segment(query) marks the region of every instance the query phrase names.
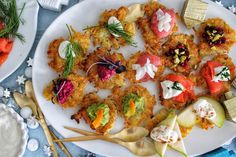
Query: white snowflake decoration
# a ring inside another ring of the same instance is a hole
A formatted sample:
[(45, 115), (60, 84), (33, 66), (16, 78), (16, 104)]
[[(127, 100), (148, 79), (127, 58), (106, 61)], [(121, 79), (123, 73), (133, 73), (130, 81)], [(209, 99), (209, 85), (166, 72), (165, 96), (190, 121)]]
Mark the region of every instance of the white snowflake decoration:
[(215, 3), (223, 7), (223, 5), (221, 1), (215, 1)]
[(28, 60), (27, 61), (28, 67), (32, 66), (31, 67), (34, 65), (33, 64), (33, 60), (30, 56)]
[(16, 82), (20, 85), (25, 83), (26, 79), (24, 76), (25, 75), (20, 75), (22, 76), (17, 76), (17, 78)]
[(3, 93), (3, 95), (5, 98), (9, 98), (11, 93), (10, 92), (8, 89), (9, 88), (6, 88)]
[(46, 155), (50, 157), (52, 154), (51, 148), (49, 147), (50, 146), (44, 145), (43, 150), (45, 154)]
[(236, 13), (236, 7), (233, 5), (229, 7), (229, 10), (234, 13)]

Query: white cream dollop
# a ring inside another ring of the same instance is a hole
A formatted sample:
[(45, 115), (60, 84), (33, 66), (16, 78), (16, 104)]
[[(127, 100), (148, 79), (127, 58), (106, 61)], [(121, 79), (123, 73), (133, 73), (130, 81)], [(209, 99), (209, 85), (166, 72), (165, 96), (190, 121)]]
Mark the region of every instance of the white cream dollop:
[(230, 71), (228, 67), (226, 66), (219, 66), (215, 68), (214, 67), (214, 71), (215, 75), (212, 80), (214, 82), (225, 81), (229, 81), (231, 79), (230, 75)]
[(156, 77), (155, 76), (155, 72), (158, 70), (156, 66), (152, 64), (151, 63), (149, 58), (148, 57), (144, 66), (142, 66), (139, 64), (133, 64), (132, 67), (133, 70), (136, 70), (136, 80), (138, 80), (142, 79), (145, 75), (146, 73), (152, 78)]
[(165, 125), (161, 125), (158, 127), (156, 127), (152, 130), (150, 135), (152, 139), (158, 142), (165, 143), (176, 143), (178, 139), (178, 135), (176, 131), (173, 130), (169, 127)]
[(4, 110), (1, 110), (0, 108), (0, 157), (16, 157), (18, 152), (21, 150), (19, 150), (22, 142), (22, 132), (20, 126), (17, 121), (17, 120), (12, 117), (9, 113)]
[[(123, 27), (121, 23), (115, 16), (111, 16), (108, 20), (108, 25), (113, 24), (117, 24), (118, 27), (116, 27), (122, 30), (123, 30)], [(117, 37), (121, 37), (119, 35), (114, 33), (115, 32), (110, 32), (113, 36)]]
[(173, 88), (174, 84), (174, 82), (169, 80), (164, 80), (166, 81), (161, 82), (161, 85), (163, 93), (163, 98), (165, 99), (169, 99), (175, 97), (179, 95), (185, 90), (184, 86), (180, 83), (178, 81), (177, 85), (180, 89), (181, 90)]
[(196, 102), (195, 101), (193, 108), (194, 106), (194, 110), (197, 115), (202, 118), (210, 119), (210, 120), (214, 118), (215, 118), (216, 114), (215, 110), (214, 109), (211, 104), (206, 101), (208, 100), (200, 99)]
[[(64, 59), (66, 59), (67, 51), (67, 46), (69, 46), (67, 45), (72, 46), (70, 45), (69, 44), (71, 44), (70, 41), (64, 40), (66, 41), (61, 42), (58, 49), (59, 56)], [(75, 56), (75, 54), (72, 50), (72, 54), (74, 58)]]
[(156, 15), (158, 20), (158, 29), (161, 33), (163, 30), (167, 32), (171, 29), (171, 25), (170, 23), (172, 20), (171, 15), (166, 12), (165, 14), (161, 9), (158, 9), (157, 13), (156, 11)]

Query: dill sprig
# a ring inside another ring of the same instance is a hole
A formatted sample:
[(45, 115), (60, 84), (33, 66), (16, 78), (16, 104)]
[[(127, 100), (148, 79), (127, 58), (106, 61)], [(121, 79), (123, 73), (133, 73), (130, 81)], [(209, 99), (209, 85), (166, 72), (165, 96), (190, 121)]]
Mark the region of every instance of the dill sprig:
[(134, 42), (131, 35), (121, 27), (121, 23), (113, 23), (109, 24), (107, 23), (106, 22), (105, 27), (109, 32), (117, 35), (124, 39), (126, 42), (132, 46), (135, 46), (136, 48), (137, 44), (137, 43)]
[(223, 79), (225, 78), (229, 80), (230, 78), (229, 68), (228, 67), (224, 67), (216, 76), (221, 76), (222, 80)]
[(10, 0), (10, 2), (2, 1), (0, 1), (0, 21), (4, 22), (5, 26), (1, 31), (0, 29), (0, 37), (14, 38), (15, 37), (19, 38), (23, 43), (25, 40), (23, 35), (17, 32), (19, 26), (22, 21), (20, 18), (24, 9), (25, 5), (25, 2), (18, 16), (17, 9), (16, 0)]
[(73, 28), (70, 26), (66, 24), (70, 37), (69, 41), (71, 42), (66, 46), (66, 65), (64, 70), (62, 76), (65, 77), (69, 75), (74, 65), (75, 57), (79, 55), (80, 55), (81, 52), (83, 52), (83, 50), (80, 44), (79, 43), (74, 41), (73, 38)]
[(173, 84), (172, 89), (179, 90), (183, 91), (181, 90), (183, 90), (180, 86), (179, 82), (175, 81)]

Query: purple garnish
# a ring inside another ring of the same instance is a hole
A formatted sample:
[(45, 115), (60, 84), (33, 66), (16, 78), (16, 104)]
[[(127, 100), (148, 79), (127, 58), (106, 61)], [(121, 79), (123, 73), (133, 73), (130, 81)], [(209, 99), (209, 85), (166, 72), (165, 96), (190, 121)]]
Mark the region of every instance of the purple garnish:
[(61, 104), (65, 103), (65, 102), (70, 95), (72, 94), (74, 87), (71, 81), (66, 79), (58, 79), (55, 83), (54, 81), (54, 85), (53, 92), (56, 97), (58, 102)]
[(222, 44), (226, 42), (226, 38), (224, 36), (224, 30), (221, 28), (213, 26), (206, 26), (203, 35), (202, 33), (202, 37), (206, 40), (210, 47), (211, 46), (218, 45)]
[(88, 74), (88, 73), (90, 70), (94, 65), (98, 65), (97, 68), (98, 74), (102, 81), (108, 80), (110, 78), (117, 73), (118, 74), (122, 73), (122, 72), (126, 71), (126, 68), (123, 64), (122, 66), (120, 61), (118, 61), (114, 62), (110, 59), (104, 57), (98, 56), (101, 60), (100, 61), (93, 64), (89, 67), (86, 74)]

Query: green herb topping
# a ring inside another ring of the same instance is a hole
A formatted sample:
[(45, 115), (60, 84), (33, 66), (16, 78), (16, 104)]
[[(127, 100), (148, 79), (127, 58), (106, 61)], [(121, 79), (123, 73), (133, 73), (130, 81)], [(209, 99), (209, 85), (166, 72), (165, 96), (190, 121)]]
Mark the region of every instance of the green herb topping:
[(183, 90), (179, 82), (177, 81), (176, 81), (172, 84), (174, 85), (170, 88), (177, 90), (181, 90), (182, 91)]

